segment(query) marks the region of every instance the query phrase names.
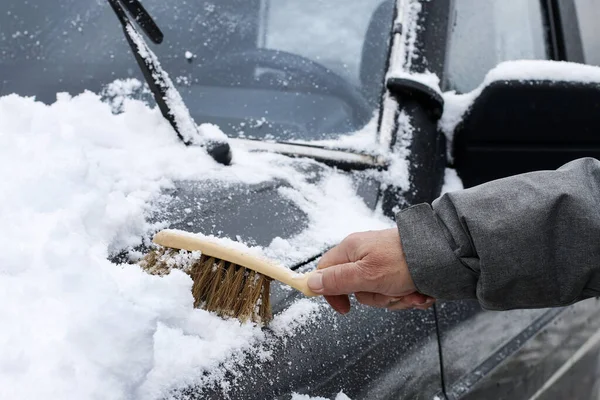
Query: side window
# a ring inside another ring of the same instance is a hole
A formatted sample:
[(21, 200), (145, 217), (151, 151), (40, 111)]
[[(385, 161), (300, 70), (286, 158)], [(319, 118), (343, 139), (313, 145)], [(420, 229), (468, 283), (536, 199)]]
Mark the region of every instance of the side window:
[(600, 21), (600, 1), (596, 0), (575, 0), (576, 11), (578, 19), (584, 54), (584, 59), (587, 64), (598, 65), (600, 66), (600, 26), (597, 21)]
[[(467, 92), (475, 88), (481, 83), (487, 72), (501, 62), (519, 59), (548, 59), (548, 51), (540, 0), (454, 0), (455, 20), (452, 29), (448, 58), (446, 89)], [(591, 2), (598, 2), (598, 0), (587, 0)]]

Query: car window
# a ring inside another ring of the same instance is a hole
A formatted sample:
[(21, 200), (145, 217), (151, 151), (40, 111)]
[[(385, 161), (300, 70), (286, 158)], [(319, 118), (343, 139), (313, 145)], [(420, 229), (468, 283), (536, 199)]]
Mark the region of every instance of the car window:
[(446, 88), (463, 93), (474, 89), (481, 83), (487, 72), (501, 62), (519, 59), (548, 59), (547, 42), (545, 38), (542, 8), (539, 0), (455, 0), (455, 21), (451, 34), (448, 59)]
[[(375, 116), (382, 86), (387, 43), (368, 33), (374, 27), (387, 34), (391, 30), (393, 11), (377, 13), (384, 0), (310, 0), (300, 2), (289, 0), (254, 0), (184, 1), (141, 0), (165, 34), (165, 41), (159, 46), (152, 45), (163, 66), (180, 87), (182, 94), (196, 121), (217, 123), (228, 135), (288, 139), (322, 139), (361, 129)], [(142, 77), (126, 43), (116, 17), (106, 1), (60, 0), (4, 0), (0, 14), (0, 95), (16, 92), (46, 102), (54, 102), (57, 92), (66, 91), (76, 95), (87, 89), (97, 92), (116, 79)], [(365, 68), (381, 71), (381, 79), (360, 79)]]
[(597, 0), (575, 0), (575, 4), (579, 25), (580, 31), (584, 54), (584, 59), (587, 64), (600, 65), (600, 27), (597, 22), (600, 21), (600, 2)]
[[(264, 47), (288, 51), (317, 61), (345, 77), (358, 86), (364, 84), (360, 80), (361, 54), (370, 18), (352, 18), (352, 15), (361, 14), (365, 16), (372, 16), (381, 1), (374, 0), (362, 1), (332, 0), (304, 0), (300, 3), (296, 0), (279, 0), (270, 2), (264, 38)], [(375, 82), (363, 82), (368, 85)]]

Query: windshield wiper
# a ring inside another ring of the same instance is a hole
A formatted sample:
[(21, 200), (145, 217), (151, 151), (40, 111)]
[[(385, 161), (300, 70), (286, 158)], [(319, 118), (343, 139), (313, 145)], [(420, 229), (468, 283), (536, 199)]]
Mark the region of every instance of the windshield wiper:
[(160, 44), (164, 37), (162, 32), (149, 14), (138, 0), (108, 0), (122, 25), (123, 31), (145, 79), (162, 114), (169, 122), (185, 145), (199, 145), (205, 147), (210, 155), (218, 162), (228, 165), (231, 160), (231, 151), (225, 135), (220, 132), (210, 129), (206, 132), (200, 130), (193, 119), (180, 94), (166, 72), (161, 66), (156, 56), (151, 50), (130, 20), (125, 10), (129, 12), (146, 35), (156, 44)]

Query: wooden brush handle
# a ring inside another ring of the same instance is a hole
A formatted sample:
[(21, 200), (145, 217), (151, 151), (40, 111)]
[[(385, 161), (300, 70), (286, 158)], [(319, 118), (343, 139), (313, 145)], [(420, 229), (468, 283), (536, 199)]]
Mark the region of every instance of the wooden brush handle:
[(252, 254), (250, 252), (235, 248), (226, 246), (216, 242), (186, 232), (166, 229), (156, 233), (152, 241), (161, 246), (192, 251), (199, 251), (208, 256), (224, 260), (252, 270), (288, 285), (310, 297), (319, 295), (309, 289), (307, 283), (308, 277), (312, 272), (303, 274), (297, 273), (269, 259)]

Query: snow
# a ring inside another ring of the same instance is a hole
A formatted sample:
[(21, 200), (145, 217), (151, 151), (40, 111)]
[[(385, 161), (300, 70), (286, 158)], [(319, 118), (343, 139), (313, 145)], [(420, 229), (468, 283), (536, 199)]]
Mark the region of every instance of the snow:
[[(289, 158), (271, 153), (252, 153), (235, 147), (232, 166), (220, 166), (199, 147), (183, 145), (156, 108), (152, 109), (140, 101), (122, 96), (119, 115), (98, 95), (88, 92), (72, 97), (61, 93), (51, 106), (15, 95), (0, 97), (0, 169), (3, 173), (0, 194), (0, 224), (5, 232), (0, 243), (0, 298), (4, 306), (0, 310), (0, 398), (20, 399), (39, 398), (66, 399), (108, 398), (113, 399), (156, 399), (192, 382), (203, 385), (219, 381), (226, 390), (225, 373), (246, 357), (264, 360), (273, 342), (284, 340), (312, 321), (319, 311), (316, 300), (302, 299), (273, 319), (274, 334), (267, 334), (256, 325), (223, 319), (193, 307), (190, 277), (175, 268), (166, 276), (151, 276), (134, 265), (116, 265), (106, 260), (111, 252), (139, 244), (142, 237), (155, 227), (145, 220), (162, 189), (171, 188), (176, 180), (211, 180), (226, 183), (242, 181), (251, 184), (279, 178), (291, 185), (281, 191), (308, 215), (309, 227), (291, 239), (276, 238), (264, 254), (288, 265), (342, 239), (351, 232), (393, 226), (392, 221), (366, 207), (355, 191), (350, 177), (327, 167), (318, 183), (298, 172), (297, 163), (309, 165), (315, 161)], [(122, 82), (113, 86), (115, 96), (139, 87), (136, 82)]]
[[(386, 169), (380, 172), (368, 171), (381, 183), (381, 189), (384, 190), (388, 187), (395, 186), (406, 192), (410, 189), (410, 182), (409, 163), (408, 158), (410, 154), (410, 147), (413, 137), (414, 129), (409, 115), (404, 110), (399, 112), (396, 119), (397, 133), (396, 141), (392, 147), (392, 151), (387, 154), (387, 158), (389, 163)], [(395, 213), (401, 210), (396, 206), (392, 211)]]
[(600, 82), (600, 67), (570, 62), (558, 61), (530, 60), (516, 60), (501, 63), (487, 73), (482, 86), (486, 86), (493, 82), (503, 80), (541, 80), (558, 81), (565, 80), (584, 83), (591, 82)]
[(133, 78), (129, 78), (131, 79), (116, 80), (107, 85), (104, 90), (102, 94), (112, 98), (113, 97), (119, 97), (123, 102), (126, 97), (130, 97), (132, 95), (137, 91), (143, 89), (143, 84), (138, 80)]
[[(291, 399), (292, 400), (331, 400), (323, 397), (312, 397), (308, 395), (304, 394), (293, 393)], [(339, 392), (334, 399), (330, 399), (333, 400), (351, 400), (349, 397), (342, 392)]]
[[(419, 27), (419, 16), (422, 9), (421, 3), (417, 0), (410, 0), (408, 1), (402, 1), (397, 3), (397, 15), (394, 24), (402, 26), (403, 34), (395, 34), (392, 43), (390, 58), (389, 68), (397, 76), (401, 76), (405, 77), (414, 73), (411, 69), (413, 60), (419, 55), (416, 46), (416, 38)], [(379, 143), (385, 148), (389, 148), (393, 140), (393, 136), (397, 122), (396, 112), (398, 109), (398, 102), (387, 92), (383, 99), (383, 103), (379, 138)]]
[(370, 121), (361, 129), (355, 132), (340, 134), (340, 136), (334, 139), (316, 140), (309, 141), (305, 140), (295, 139), (289, 141), (290, 143), (307, 144), (320, 146), (331, 149), (341, 149), (359, 153), (365, 153), (375, 155), (384, 155), (386, 148), (376, 141), (377, 133), (377, 127), (379, 116), (379, 112), (375, 112)]
[[(278, 340), (285, 340), (309, 322), (308, 316), (315, 315), (315, 311), (321, 307), (317, 302), (302, 298), (272, 320), (272, 326), (282, 326), (286, 324), (286, 328), (276, 331), (274, 336), (264, 332), (249, 324), (240, 324), (234, 320), (223, 320), (202, 310), (197, 310), (197, 315), (181, 328), (162, 324), (158, 326), (154, 335), (154, 366), (147, 376), (146, 381), (136, 394), (136, 398), (145, 399), (159, 398), (174, 388), (187, 384), (200, 385), (217, 381), (226, 391), (230, 384), (226, 378), (226, 372), (236, 370), (236, 366), (244, 361), (245, 357), (252, 357), (259, 361), (269, 361), (270, 351)], [(207, 375), (201, 376), (204, 371)]]
[(445, 171), (444, 182), (443, 186), (441, 190), (441, 195), (452, 192), (460, 190), (464, 188), (462, 181), (458, 175), (456, 170), (451, 168), (446, 168)]
[(437, 92), (441, 93), (439, 86), (440, 81), (436, 74), (429, 71), (421, 72), (416, 72), (412, 70), (412, 63), (419, 55), (416, 45), (419, 29), (419, 17), (422, 10), (422, 4), (416, 0), (411, 0), (404, 3), (404, 7), (399, 10), (395, 23), (403, 26), (403, 29), (406, 33), (397, 50), (392, 51), (392, 61), (386, 79), (393, 78), (398, 78), (411, 79), (432, 88)]
[(415, 72), (412, 68), (413, 61), (418, 58), (419, 54), (416, 45), (419, 28), (419, 17), (422, 10), (422, 4), (417, 0), (410, 0), (401, 4), (395, 23), (402, 25), (405, 35), (399, 36), (404, 40), (396, 39), (398, 43), (392, 50), (390, 68), (385, 79), (396, 78), (410, 79), (430, 87), (441, 94), (439, 86), (439, 78), (433, 73), (429, 71), (419, 72)]
[(323, 305), (323, 303), (319, 303), (306, 299), (300, 299), (288, 308), (284, 314), (279, 315), (277, 320), (273, 321), (270, 325), (270, 327), (276, 336), (285, 337), (291, 335), (298, 326), (303, 324), (308, 321), (314, 316), (320, 312)]
[(410, 153), (409, 147), (413, 139), (414, 129), (409, 115), (404, 110), (399, 113), (397, 120), (397, 135), (396, 142), (392, 148), (393, 156), (390, 164), (386, 172), (382, 174), (382, 181), (384, 184), (397, 186), (403, 190), (408, 190), (410, 186), (409, 177), (409, 168), (408, 157)]
[[(316, 299), (300, 299), (274, 317), (268, 332), (253, 323), (240, 324), (237, 320), (225, 319), (193, 307), (190, 276), (175, 267), (165, 276), (151, 276), (134, 265), (114, 265), (107, 257), (115, 251), (140, 244), (143, 237), (160, 227), (147, 221), (162, 190), (172, 188), (175, 181), (194, 180), (254, 184), (275, 179), (290, 184), (279, 191), (307, 215), (308, 227), (291, 239), (275, 238), (269, 246), (258, 251), (289, 266), (335, 244), (354, 231), (394, 227), (393, 221), (369, 209), (357, 195), (351, 177), (328, 167), (317, 182), (297, 171), (299, 163), (309, 167), (316, 162), (268, 153), (253, 153), (234, 146), (232, 166), (225, 167), (215, 162), (201, 147), (183, 145), (158, 110), (130, 97), (134, 94), (149, 92), (138, 80), (117, 81), (105, 89), (102, 96), (88, 92), (73, 97), (60, 93), (51, 105), (15, 95), (0, 98), (0, 169), (3, 173), (0, 194), (0, 225), (5, 233), (0, 242), (0, 320), (0, 398), (20, 399), (41, 398), (64, 399), (108, 398), (113, 399), (159, 399), (186, 385), (220, 385), (225, 392), (232, 384), (226, 380), (227, 372), (235, 371), (246, 358), (268, 363), (271, 349), (310, 324), (324, 311), (324, 304)], [(387, 98), (385, 108), (392, 119), (384, 119), (382, 129), (390, 132), (397, 121), (402, 127), (390, 169), (376, 178), (408, 187), (406, 147), (412, 133), (409, 116), (402, 114), (396, 122), (394, 101)], [(206, 139), (225, 139), (218, 126), (210, 125), (196, 126), (177, 92), (168, 91), (168, 99), (185, 138), (200, 144)], [(411, 0), (406, 13), (399, 18), (411, 33), (396, 54), (396, 61), (408, 68), (416, 55), (414, 43), (420, 2)], [(330, 145), (381, 153), (385, 140), (373, 145), (377, 117), (364, 130)], [(366, 19), (361, 26), (348, 27), (338, 33), (348, 36), (347, 45), (338, 50), (358, 52), (360, 47), (347, 31), (362, 33), (366, 27)], [(133, 29), (128, 29), (143, 56), (158, 62)], [(172, 261), (177, 268), (199, 254), (191, 251)], [(414, 78), (436, 85), (431, 75), (423, 74)], [(373, 9), (379, 2), (356, 4), (357, 8)], [(356, 76), (355, 64), (341, 68)], [(341, 391), (335, 400), (348, 399)], [(310, 398), (294, 392), (293, 398)], [(296, 26), (303, 27), (301, 18), (296, 20)]]
[(395, 226), (391, 220), (381, 215), (373, 213), (355, 193), (351, 182), (345, 176), (338, 174), (331, 174), (318, 186), (307, 183), (297, 183), (298, 188), (279, 188), (280, 193), (294, 202), (309, 217), (309, 227), (294, 237), (293, 241), (276, 238), (264, 252), (268, 257), (279, 260), (289, 266), (300, 260), (310, 257), (314, 252), (315, 244), (320, 242), (325, 244), (320, 250), (337, 243), (343, 238), (338, 233), (345, 232), (344, 236), (353, 232), (374, 229), (383, 229)]
[(446, 136), (448, 141), (448, 149), (451, 149), (454, 131), (476, 99), (486, 87), (495, 82), (510, 80), (524, 81), (533, 80), (558, 81), (568, 81), (580, 83), (600, 83), (600, 67), (570, 62), (538, 60), (516, 60), (501, 63), (487, 73), (482, 83), (475, 89), (469, 93), (461, 94), (451, 91), (444, 93), (445, 107), (439, 126)]
[(396, 34), (397, 39), (402, 37), (401, 45), (397, 49), (393, 49), (391, 68), (395, 73), (400, 73), (403, 71), (411, 71), (412, 67), (412, 62), (419, 56), (416, 45), (419, 28), (419, 19), (422, 8), (421, 0), (410, 0), (398, 2), (398, 12), (395, 23), (402, 25), (404, 34), (402, 35)]
[(105, 86), (101, 93), (103, 100), (110, 104), (113, 112), (116, 113), (122, 112), (124, 103), (129, 98), (138, 98), (144, 95), (152, 95), (148, 86), (137, 79), (130, 78), (126, 79), (116, 80)]

